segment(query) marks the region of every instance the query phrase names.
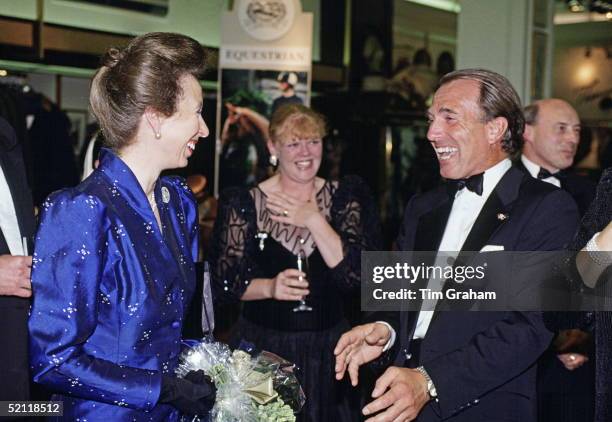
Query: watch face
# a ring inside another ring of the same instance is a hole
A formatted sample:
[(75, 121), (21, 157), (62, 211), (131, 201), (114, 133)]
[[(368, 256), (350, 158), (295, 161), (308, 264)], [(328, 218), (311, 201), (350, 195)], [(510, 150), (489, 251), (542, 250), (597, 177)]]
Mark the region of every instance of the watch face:
[(429, 395), (433, 398), (437, 397), (437, 391), (432, 381), (429, 381), (428, 384), (428, 389)]

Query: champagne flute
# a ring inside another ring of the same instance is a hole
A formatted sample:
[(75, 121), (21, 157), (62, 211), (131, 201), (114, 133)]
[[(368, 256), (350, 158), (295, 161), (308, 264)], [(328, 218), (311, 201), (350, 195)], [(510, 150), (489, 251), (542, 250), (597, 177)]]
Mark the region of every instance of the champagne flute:
[[(297, 269), (301, 272), (306, 273), (306, 279), (308, 279), (308, 257), (304, 254), (303, 250), (299, 250), (301, 251), (297, 255)], [(293, 312), (309, 312), (313, 310), (313, 308), (307, 305), (304, 296), (302, 298), (299, 305), (293, 308)], [(304, 278), (300, 275), (299, 279), (301, 282)]]

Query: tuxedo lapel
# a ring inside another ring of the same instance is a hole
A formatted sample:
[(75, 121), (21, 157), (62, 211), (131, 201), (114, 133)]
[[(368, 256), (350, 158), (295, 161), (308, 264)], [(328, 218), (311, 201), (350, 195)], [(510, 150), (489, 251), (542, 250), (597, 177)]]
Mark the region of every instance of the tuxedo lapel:
[(525, 166), (521, 158), (520, 157), (515, 161), (513, 162), (514, 166), (525, 174), (531, 177), (531, 175), (527, 168)]
[[(453, 201), (448, 195), (445, 186), (432, 200), (430, 210), (421, 215), (417, 221), (414, 240), (412, 248), (408, 246), (408, 250), (432, 252), (423, 257), (423, 265), (432, 265), (435, 258), (435, 253), (438, 249), (452, 208)], [(400, 316), (402, 327), (408, 327), (408, 330), (401, 330), (399, 341), (402, 349), (407, 347), (414, 332), (419, 313), (418, 311), (412, 311), (410, 312), (402, 312)], [(419, 279), (417, 288), (426, 287), (428, 280), (424, 279)], [(397, 364), (403, 364), (402, 358), (403, 354), (399, 354)], [(419, 304), (415, 303), (415, 309), (419, 309), (421, 300), (418, 299)]]
[(524, 178), (530, 177), (515, 167), (511, 167), (500, 180), (485, 203), (463, 245), (460, 251), (478, 251), (488, 243), (498, 229), (512, 219), (511, 211), (513, 202), (518, 198), (520, 187)]
[(494, 190), (488, 198), (476, 220), (462, 247), (461, 252), (468, 251), (478, 251), (484, 247), (495, 231), (504, 223), (507, 218), (507, 213), (502, 202), (497, 194)]
[(453, 202), (447, 196), (428, 212), (422, 215), (419, 219), (417, 226), (413, 250), (418, 251), (437, 251), (442, 239), (447, 222), (449, 217)]
[[(465, 252), (471, 252), (476, 253), (489, 243), (499, 228), (512, 218), (511, 213), (511, 207), (513, 202), (518, 198), (520, 186), (524, 177), (530, 177), (517, 168), (511, 167), (500, 180), (485, 203), (478, 216), (460, 251), (461, 258), (456, 260), (454, 265), (466, 265), (473, 255)], [(436, 310), (431, 323), (433, 325), (440, 313), (439, 310), (445, 307), (445, 299), (438, 301), (436, 306)], [(447, 280), (443, 288), (444, 291), (453, 286), (454, 282), (451, 280)]]

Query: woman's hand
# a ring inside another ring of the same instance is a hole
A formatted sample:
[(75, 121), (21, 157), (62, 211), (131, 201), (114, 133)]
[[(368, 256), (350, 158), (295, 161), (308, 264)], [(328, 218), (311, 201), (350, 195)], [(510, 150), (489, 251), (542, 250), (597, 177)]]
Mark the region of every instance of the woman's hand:
[(266, 206), (271, 215), (270, 218), (274, 221), (292, 225), (301, 228), (305, 228), (310, 232), (317, 247), (326, 264), (330, 268), (335, 268), (342, 260), (344, 256), (342, 242), (338, 235), (319, 211), (316, 198), (316, 192), (313, 192), (310, 200), (306, 201), (294, 198), (282, 192), (273, 192), (267, 195)]
[(272, 283), (270, 295), (272, 299), (283, 301), (299, 301), (310, 293), (308, 289), (309, 284), (305, 279), (306, 274), (296, 269), (287, 269), (277, 274), (278, 275), (272, 279)]
[(271, 213), (271, 220), (296, 226), (302, 228), (307, 228), (309, 224), (318, 216), (320, 216), (314, 192), (312, 198), (308, 201), (303, 201), (292, 197), (282, 192), (274, 192), (267, 195), (266, 206)]
[(216, 400), (216, 387), (210, 378), (204, 374), (202, 369), (197, 371), (191, 371), (183, 378), (178, 378), (167, 375), (162, 375), (162, 382), (159, 402), (170, 404), (186, 415), (194, 416), (197, 415), (203, 416), (208, 414), (213, 407)]
[(601, 251), (608, 251), (608, 252), (612, 251), (612, 221), (610, 221), (606, 227), (602, 230), (596, 240), (597, 245)]

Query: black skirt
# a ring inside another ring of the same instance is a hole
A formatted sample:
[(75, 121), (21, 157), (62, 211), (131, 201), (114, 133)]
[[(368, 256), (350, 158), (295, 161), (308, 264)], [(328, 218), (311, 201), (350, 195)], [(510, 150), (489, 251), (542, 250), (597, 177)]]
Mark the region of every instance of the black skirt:
[(296, 374), (306, 396), (305, 406), (297, 416), (297, 422), (352, 422), (360, 420), (359, 390), (351, 386), (347, 377), (342, 381), (335, 381), (335, 359), (333, 350), (340, 336), (349, 329), (348, 323), (344, 321), (327, 330), (317, 331), (303, 331), (293, 332), (281, 331), (261, 326), (241, 318), (239, 324), (236, 340), (242, 339), (255, 345), (258, 349), (270, 351), (289, 361), (296, 363), (297, 369)]

